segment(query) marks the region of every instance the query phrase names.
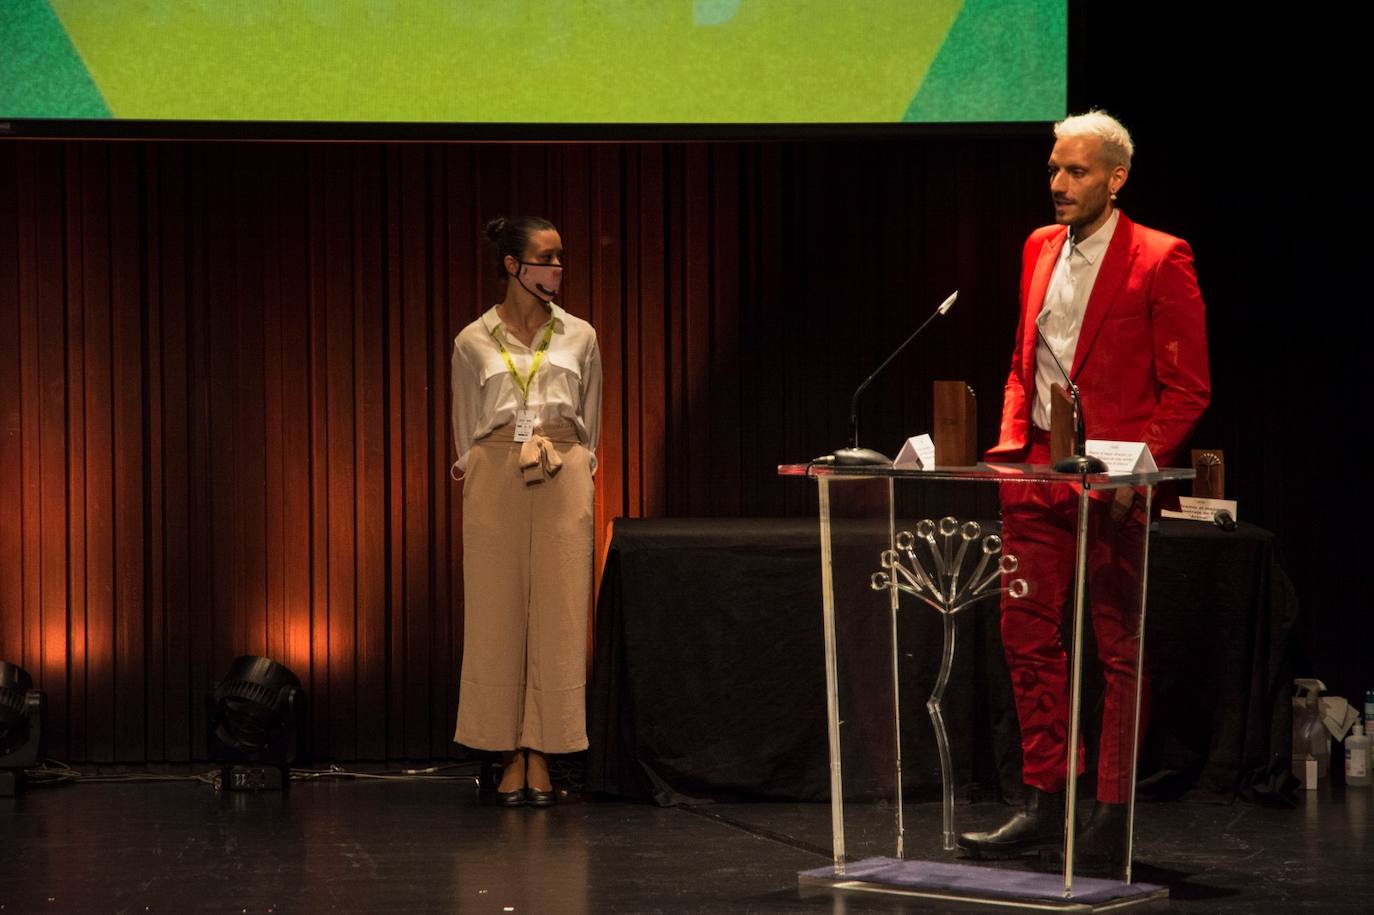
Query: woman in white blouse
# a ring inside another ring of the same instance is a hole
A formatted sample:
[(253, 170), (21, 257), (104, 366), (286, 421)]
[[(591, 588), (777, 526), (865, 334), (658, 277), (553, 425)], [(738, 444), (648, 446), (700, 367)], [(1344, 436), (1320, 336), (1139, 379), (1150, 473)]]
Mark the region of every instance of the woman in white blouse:
[(596, 335), (591, 325), (554, 304), (562, 280), (562, 243), (556, 228), (544, 219), (529, 217), (515, 220), (495, 219), (485, 228), (506, 282), (505, 297), (457, 335), (452, 362), (453, 422), (458, 458), (455, 468), (463, 483), (464, 641), (456, 741), (472, 748), (503, 751), (504, 768), (496, 798), (504, 806), (547, 806), (556, 802), (545, 754), (574, 752), (587, 748), (584, 712), (586, 631), (592, 572), (594, 450), (598, 442), (602, 378)]

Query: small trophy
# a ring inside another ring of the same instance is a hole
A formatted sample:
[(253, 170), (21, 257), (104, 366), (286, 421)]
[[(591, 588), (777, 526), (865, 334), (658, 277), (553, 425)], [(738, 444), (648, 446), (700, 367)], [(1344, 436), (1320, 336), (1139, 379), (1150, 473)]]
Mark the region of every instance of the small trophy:
[(1195, 448), (1191, 453), (1192, 463), (1196, 473), (1192, 486), (1192, 495), (1195, 497), (1220, 500), (1224, 498), (1224, 455), (1222, 450), (1216, 449), (1200, 450)]
[(1057, 464), (1076, 453), (1076, 431), (1073, 399), (1065, 387), (1057, 382), (1051, 385), (1050, 465)]
[(934, 412), (933, 435), (935, 450), (935, 465), (939, 467), (963, 467), (977, 464), (977, 421), (976, 398), (972, 388), (962, 381), (934, 381)]

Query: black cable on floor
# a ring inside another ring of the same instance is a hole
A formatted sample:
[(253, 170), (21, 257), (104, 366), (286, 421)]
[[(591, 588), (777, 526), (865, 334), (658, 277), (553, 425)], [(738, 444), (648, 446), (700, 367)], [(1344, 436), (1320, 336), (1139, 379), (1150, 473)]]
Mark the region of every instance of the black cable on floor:
[[(56, 760), (45, 760), (41, 765), (23, 770), (27, 785), (32, 788), (55, 786), (61, 784), (178, 782), (193, 781), (219, 788), (220, 766), (204, 772), (183, 774), (147, 772), (105, 773), (84, 773), (64, 762)], [(333, 764), (324, 769), (290, 769), (291, 781), (308, 781), (326, 778), (335, 779), (410, 781), (457, 781), (474, 783), (478, 777), (479, 763), (451, 763), (441, 765), (376, 772), (350, 770)]]
[(44, 787), (72, 783), (108, 783), (196, 781), (212, 785), (218, 770), (201, 773), (180, 774), (145, 772), (117, 773), (84, 773), (63, 762), (56, 760), (45, 760), (40, 766), (24, 769), (24, 776), (28, 787)]
[(678, 809), (700, 817), (714, 821), (754, 836), (802, 851), (817, 855), (828, 860), (832, 859), (831, 849), (815, 845), (784, 834), (745, 823), (712, 811), (708, 808), (685, 805), (679, 805)]

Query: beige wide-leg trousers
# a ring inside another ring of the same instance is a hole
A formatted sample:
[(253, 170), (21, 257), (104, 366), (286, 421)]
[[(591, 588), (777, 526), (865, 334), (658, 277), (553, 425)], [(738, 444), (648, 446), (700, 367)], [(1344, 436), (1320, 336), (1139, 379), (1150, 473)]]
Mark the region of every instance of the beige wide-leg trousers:
[(505, 426), (475, 444), (468, 459), (463, 491), (464, 647), (455, 742), (478, 749), (507, 750), (523, 747), (550, 753), (574, 752), (588, 748), (585, 724), (586, 639), (593, 556), (593, 484), (589, 451), (579, 443), (570, 423), (540, 430), (563, 465), (551, 476), (541, 467), (521, 469), (521, 444), (512, 441), (513, 425)]

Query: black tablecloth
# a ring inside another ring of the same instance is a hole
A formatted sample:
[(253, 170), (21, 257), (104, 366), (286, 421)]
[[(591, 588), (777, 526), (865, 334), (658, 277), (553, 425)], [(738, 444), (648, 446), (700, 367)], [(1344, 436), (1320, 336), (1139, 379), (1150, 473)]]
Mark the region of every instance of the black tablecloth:
[[(667, 803), (742, 797), (818, 800), (829, 797), (818, 528), (813, 520), (709, 519), (619, 519), (615, 527), (597, 608), (593, 670), (588, 696), (588, 789)], [(1288, 653), (1297, 626), (1298, 606), (1271, 533), (1244, 523), (1232, 534), (1200, 522), (1164, 520), (1151, 538), (1146, 639), (1153, 706), (1139, 770), (1143, 786), (1171, 796), (1193, 788), (1229, 796), (1245, 775), (1288, 755)], [(994, 600), (959, 617), (959, 654), (944, 705), (960, 792), (1019, 792), (1020, 753), (1010, 687), (1001, 657), (997, 606)], [(938, 760), (923, 704), (939, 664), (940, 624), (935, 613), (902, 613), (904, 784), (918, 792), (939, 786)], [(875, 646), (872, 663), (854, 658), (841, 674), (842, 688), (882, 689), (887, 646)], [(846, 793), (864, 786), (846, 780)]]

